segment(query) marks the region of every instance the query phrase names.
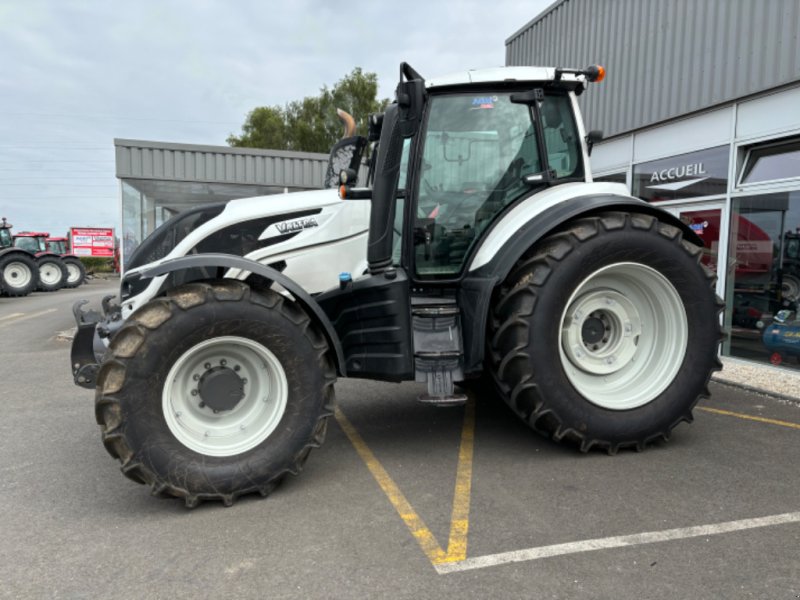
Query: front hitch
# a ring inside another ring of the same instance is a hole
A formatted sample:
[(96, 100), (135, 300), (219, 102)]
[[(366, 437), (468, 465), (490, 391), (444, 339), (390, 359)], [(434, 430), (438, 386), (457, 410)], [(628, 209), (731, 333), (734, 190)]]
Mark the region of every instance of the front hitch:
[(122, 324), (120, 307), (111, 303), (114, 295), (103, 297), (102, 304), (103, 314), (95, 310), (83, 310), (83, 306), (88, 303), (88, 300), (81, 300), (75, 303), (72, 308), (77, 326), (77, 330), (71, 346), (71, 367), (75, 384), (88, 389), (94, 389), (96, 385), (96, 379), (105, 345), (101, 338), (109, 338)]

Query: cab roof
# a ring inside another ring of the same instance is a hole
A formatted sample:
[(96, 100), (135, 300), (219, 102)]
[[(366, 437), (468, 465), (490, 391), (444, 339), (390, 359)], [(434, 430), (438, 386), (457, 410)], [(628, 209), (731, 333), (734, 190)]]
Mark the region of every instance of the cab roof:
[[(556, 77), (556, 69), (552, 67), (518, 66), (514, 67), (504, 67), (470, 70), (433, 78), (426, 80), (426, 88), (435, 88), (474, 84), (512, 82), (541, 82), (554, 81)], [(572, 74), (564, 73), (560, 79), (564, 81), (584, 81), (585, 79), (582, 75), (578, 76)]]

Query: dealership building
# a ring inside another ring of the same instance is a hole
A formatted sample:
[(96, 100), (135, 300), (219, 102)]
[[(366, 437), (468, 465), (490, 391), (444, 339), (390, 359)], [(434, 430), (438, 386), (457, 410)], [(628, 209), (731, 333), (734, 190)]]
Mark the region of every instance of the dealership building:
[(587, 130), (603, 130), (604, 140), (594, 146), (591, 161), (595, 179), (624, 182), (632, 194), (669, 210), (690, 225), (706, 243), (704, 262), (718, 273), (718, 293), (726, 301), (723, 354), (800, 368), (800, 320), (796, 320), (800, 291), (800, 4), (797, 0), (733, 1), (727, 0), (558, 0), (506, 40), (506, 65), (581, 66), (598, 63), (608, 69), (604, 82), (590, 86), (580, 100)]
[[(604, 82), (592, 86), (579, 98), (587, 130), (603, 130), (605, 139), (594, 146), (591, 161), (595, 179), (625, 183), (632, 194), (667, 209), (688, 223), (706, 243), (704, 262), (718, 274), (718, 294), (726, 301), (724, 355), (800, 368), (800, 321), (796, 318), (800, 292), (800, 4), (797, 0), (559, 0), (506, 39), (506, 65), (584, 66), (598, 63), (607, 67)], [(123, 256), (169, 216), (200, 203), (322, 187), (327, 155), (128, 140), (115, 140), (117, 177), (122, 181)]]

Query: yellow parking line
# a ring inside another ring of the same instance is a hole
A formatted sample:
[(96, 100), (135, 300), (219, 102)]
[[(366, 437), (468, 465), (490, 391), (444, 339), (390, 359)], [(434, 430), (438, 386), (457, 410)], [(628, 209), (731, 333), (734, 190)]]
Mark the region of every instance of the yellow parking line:
[(746, 420), (750, 420), (754, 421), (796, 429), (800, 430), (800, 424), (750, 415), (723, 410), (705, 407), (697, 407), (698, 410), (721, 415), (730, 416)]
[(469, 516), (471, 489), (475, 419), (475, 401), (470, 397), (465, 409), (454, 494), (447, 554), (441, 562), (436, 564), (463, 561), (467, 556), (467, 540), (469, 525)]
[(339, 408), (335, 408), (335, 418), (366, 465), (380, 487), (426, 555), (433, 565), (462, 561), (466, 558), (470, 500), (475, 417), (474, 399), (470, 399), (466, 406), (459, 455), (447, 553), (443, 550), (433, 534), (377, 459), (360, 435)]

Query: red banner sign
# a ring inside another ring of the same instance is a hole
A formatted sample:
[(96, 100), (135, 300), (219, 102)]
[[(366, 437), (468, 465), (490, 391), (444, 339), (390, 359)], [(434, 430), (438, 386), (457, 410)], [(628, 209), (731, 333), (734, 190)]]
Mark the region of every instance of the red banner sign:
[(71, 246), (71, 252), (76, 256), (99, 257), (112, 257), (114, 254), (114, 232), (113, 228), (76, 228), (74, 227), (70, 229)]

